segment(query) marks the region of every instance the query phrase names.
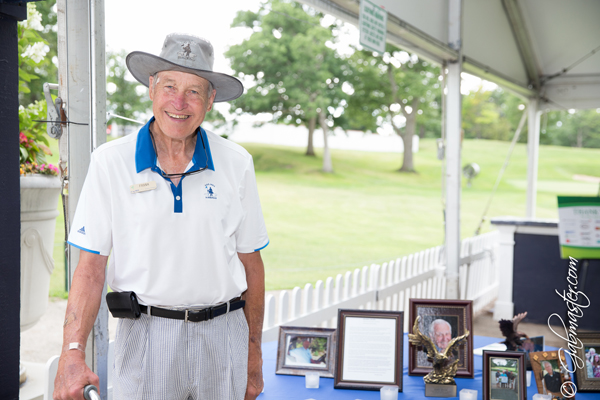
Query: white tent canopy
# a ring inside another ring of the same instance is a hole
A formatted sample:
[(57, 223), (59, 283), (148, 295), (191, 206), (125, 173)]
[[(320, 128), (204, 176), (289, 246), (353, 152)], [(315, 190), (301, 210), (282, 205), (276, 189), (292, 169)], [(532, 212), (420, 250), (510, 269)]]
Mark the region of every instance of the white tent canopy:
[[(600, 107), (600, 53), (600, 32), (600, 2), (592, 0), (462, 0), (462, 45), (463, 71), (496, 83), (524, 97), (540, 97), (539, 110), (552, 109), (583, 109)], [(425, 58), (438, 62), (458, 60), (458, 52), (449, 46), (449, 0), (369, 0), (388, 10), (388, 41)], [(306, 3), (353, 24), (358, 25), (359, 0), (301, 0)]]

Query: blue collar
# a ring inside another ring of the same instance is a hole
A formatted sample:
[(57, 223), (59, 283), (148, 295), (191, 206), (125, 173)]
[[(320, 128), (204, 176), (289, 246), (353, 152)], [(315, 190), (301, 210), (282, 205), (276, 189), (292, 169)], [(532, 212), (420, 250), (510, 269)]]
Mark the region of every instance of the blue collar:
[[(146, 169), (156, 166), (157, 158), (150, 134), (149, 126), (156, 119), (152, 117), (149, 122), (140, 129), (137, 137), (135, 157), (136, 171), (138, 173)], [(206, 131), (199, 126), (200, 134), (198, 138), (192, 160), (193, 165), (188, 171), (193, 171), (198, 170), (206, 166), (211, 170), (215, 170)], [(208, 155), (208, 161), (206, 158)]]

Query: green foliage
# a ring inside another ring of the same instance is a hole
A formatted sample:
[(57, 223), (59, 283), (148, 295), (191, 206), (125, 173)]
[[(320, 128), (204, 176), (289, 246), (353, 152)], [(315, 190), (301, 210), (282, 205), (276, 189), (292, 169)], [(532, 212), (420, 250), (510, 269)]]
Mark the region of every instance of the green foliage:
[(335, 126), (341, 109), (346, 103), (347, 96), (342, 90), (342, 85), (348, 72), (348, 65), (331, 46), (338, 40), (333, 33), (334, 27), (323, 27), (320, 23), (322, 15), (304, 7), (298, 3), (280, 0), (270, 0), (263, 4), (259, 13), (245, 11), (239, 12), (231, 27), (247, 27), (253, 30), (252, 35), (240, 44), (231, 47), (226, 53), (232, 68), (239, 77), (252, 82), (245, 95), (233, 102), (231, 109), (238, 113), (270, 113), (274, 122), (296, 125), (314, 126), (317, 116), (322, 113), (329, 127)]
[[(44, 100), (43, 87), (44, 82), (58, 83), (58, 68), (53, 59), (57, 60), (57, 16), (55, 10), (56, 0), (46, 0), (28, 4), (28, 19), (18, 23), (19, 47), (19, 75), (20, 79), (19, 92), (19, 103), (24, 105)], [(23, 57), (23, 53), (28, 49), (29, 45), (38, 46), (30, 50), (39, 55), (44, 54), (43, 59), (37, 62), (30, 56)], [(31, 10), (37, 10), (34, 14)]]
[(573, 147), (600, 148), (600, 109), (593, 109), (589, 110), (553, 111), (542, 114), (540, 142), (541, 143)]
[(357, 50), (348, 60), (352, 68), (351, 82), (354, 92), (350, 98), (347, 110), (349, 123), (353, 128), (374, 132), (385, 123), (390, 124), (393, 128), (394, 132), (403, 138), (405, 151), (402, 170), (413, 171), (412, 158), (412, 136), (417, 133), (417, 125), (421, 124), (425, 130), (436, 133), (440, 131), (441, 90), (439, 69), (427, 62), (398, 49), (391, 45), (387, 45), (385, 54), (380, 55), (364, 50)]
[[(504, 109), (509, 107), (506, 103), (506, 97), (499, 94), (495, 96), (493, 91), (485, 91), (480, 86), (477, 91), (473, 91), (463, 97), (462, 106), (462, 125), (465, 138), (502, 140), (506, 141), (511, 140), (517, 127), (518, 123), (513, 127), (508, 119), (503, 114)], [(522, 137), (527, 137), (526, 134)]]
[[(107, 68), (106, 72), (107, 82), (107, 111), (113, 114), (132, 119), (141, 119), (146, 112), (150, 109), (152, 104), (148, 96), (148, 89), (135, 80), (129, 72), (126, 66), (125, 61), (127, 54), (124, 50), (119, 52), (107, 52)], [(119, 125), (131, 125), (136, 123), (125, 120), (111, 117), (106, 124), (116, 123)]]
[[(30, 103), (25, 108), (22, 104), (19, 108), (20, 152), (20, 174), (37, 173), (52, 175), (58, 175), (58, 169), (52, 165), (46, 165), (45, 155), (51, 153), (48, 147), (48, 141), (45, 135), (46, 125), (34, 120), (46, 120), (47, 114), (46, 102), (43, 98), (40, 102), (36, 100)], [(19, 90), (20, 94), (33, 94), (33, 84), (51, 63), (47, 56), (48, 49), (47, 43), (40, 34), (44, 29), (42, 25), (43, 16), (37, 11), (35, 3), (27, 3), (28, 19), (18, 23), (17, 31), (18, 35)], [(28, 97), (22, 96), (25, 101), (33, 96)]]

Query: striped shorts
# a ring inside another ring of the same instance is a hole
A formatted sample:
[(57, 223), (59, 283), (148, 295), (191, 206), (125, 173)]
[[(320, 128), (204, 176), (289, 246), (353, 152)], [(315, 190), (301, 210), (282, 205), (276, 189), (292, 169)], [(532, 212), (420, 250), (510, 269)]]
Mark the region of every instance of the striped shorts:
[(243, 400), (247, 384), (248, 328), (243, 308), (207, 321), (199, 322), (187, 322), (142, 314), (139, 319), (121, 319), (118, 323), (115, 345), (113, 381), (113, 400)]

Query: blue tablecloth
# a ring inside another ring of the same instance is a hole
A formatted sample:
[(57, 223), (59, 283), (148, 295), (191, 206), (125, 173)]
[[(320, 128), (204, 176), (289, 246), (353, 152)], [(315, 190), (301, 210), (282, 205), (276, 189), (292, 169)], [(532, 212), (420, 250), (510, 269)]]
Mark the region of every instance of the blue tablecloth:
[[(259, 400), (306, 400), (310, 399), (319, 400), (380, 400), (380, 391), (333, 389), (333, 378), (320, 378), (320, 387), (316, 389), (305, 389), (305, 376), (276, 375), (277, 342), (263, 343), (263, 371), (265, 382), (265, 392), (258, 397)], [(399, 393), (398, 399), (424, 399), (430, 400), (433, 398), (424, 396), (424, 385), (422, 376), (408, 376), (408, 341), (406, 333), (404, 337), (403, 382), (403, 392)], [(457, 396), (463, 388), (478, 390), (478, 399), (482, 399), (483, 388), (482, 381), (482, 357), (475, 355), (474, 360), (475, 373), (474, 378), (456, 378), (457, 388)], [(495, 338), (474, 336), (474, 349), (493, 343), (501, 341), (501, 339)], [(576, 400), (583, 400), (600, 399), (600, 393), (577, 393)], [(537, 387), (533, 376), (531, 384), (527, 389), (528, 399), (532, 399), (533, 395), (537, 393)]]

